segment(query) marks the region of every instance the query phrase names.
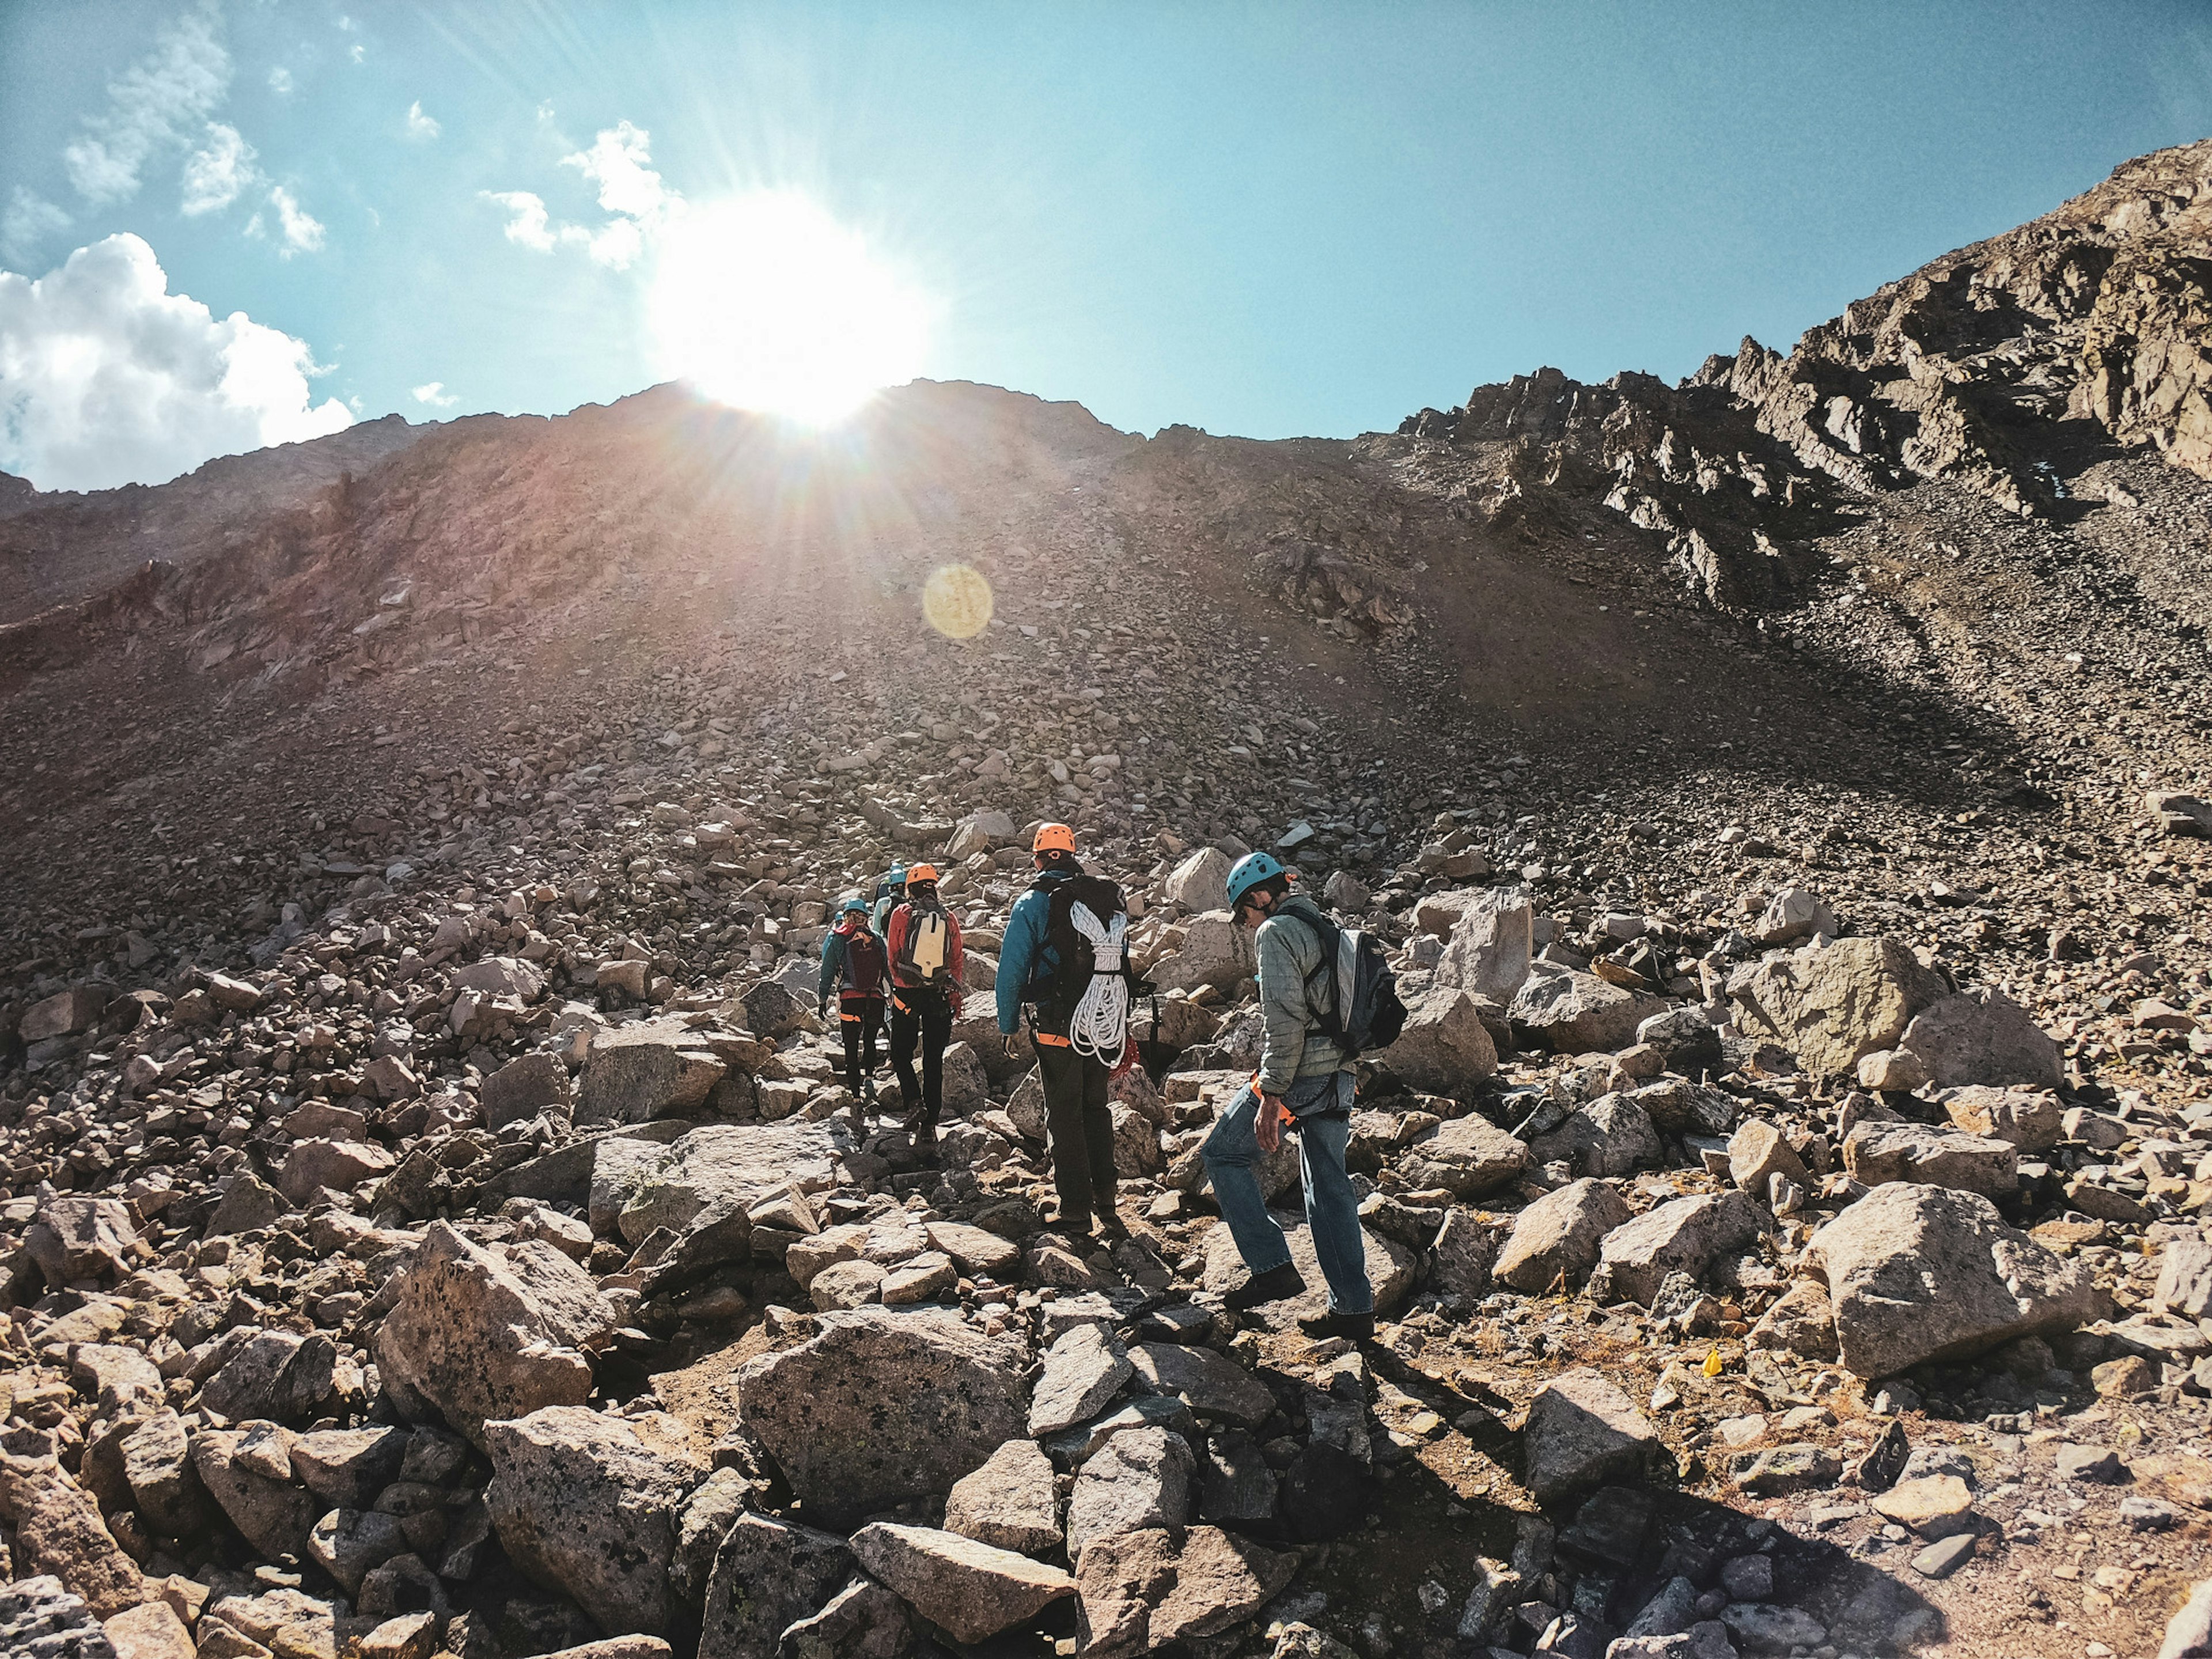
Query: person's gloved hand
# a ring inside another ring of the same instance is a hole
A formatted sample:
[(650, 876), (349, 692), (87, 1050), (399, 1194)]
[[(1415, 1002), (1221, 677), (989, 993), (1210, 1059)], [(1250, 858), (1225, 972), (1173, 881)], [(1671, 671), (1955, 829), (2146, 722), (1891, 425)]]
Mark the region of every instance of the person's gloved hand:
[(830, 1009), (830, 1000), (826, 996), (819, 1000), (817, 1010), (817, 1017), (825, 1020), (828, 1017)]

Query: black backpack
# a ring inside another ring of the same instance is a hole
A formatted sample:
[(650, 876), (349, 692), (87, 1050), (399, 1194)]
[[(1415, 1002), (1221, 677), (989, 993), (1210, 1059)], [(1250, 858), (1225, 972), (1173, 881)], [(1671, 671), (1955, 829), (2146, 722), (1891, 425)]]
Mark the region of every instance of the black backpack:
[[(1060, 1025), (1071, 1018), (1092, 979), (1099, 974), (1090, 942), (1074, 925), (1072, 912), (1079, 902), (1089, 908), (1102, 924), (1109, 924), (1114, 916), (1126, 914), (1125, 898), (1119, 885), (1102, 877), (1081, 874), (1054, 880), (1048, 889), (1048, 907), (1044, 943), (1054, 957), (1054, 963), (1046, 966), (1041, 951), (1025, 993), (1048, 1025)], [(1130, 981), (1133, 995), (1146, 988), (1127, 965), (1126, 957), (1121, 973)]]
[(1389, 1047), (1401, 1036), (1407, 1015), (1381, 940), (1365, 930), (1340, 928), (1326, 919), (1285, 910), (1278, 917), (1296, 921), (1315, 933), (1322, 945), (1322, 959), (1305, 982), (1310, 1004), (1315, 1003), (1316, 981), (1326, 977), (1328, 994), (1321, 1002), (1320, 1027), (1348, 1058)]

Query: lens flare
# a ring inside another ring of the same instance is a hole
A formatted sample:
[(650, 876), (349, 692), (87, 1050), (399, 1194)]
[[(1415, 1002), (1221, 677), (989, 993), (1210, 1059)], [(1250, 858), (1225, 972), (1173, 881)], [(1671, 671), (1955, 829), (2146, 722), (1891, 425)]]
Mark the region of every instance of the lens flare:
[(878, 389), (913, 380), (923, 368), (930, 330), (930, 303), (872, 252), (865, 239), (802, 195), (788, 191), (761, 191), (688, 208), (664, 229), (646, 307), (659, 372), (690, 381), (703, 397), (818, 426), (852, 414)]
[(938, 568), (927, 579), (923, 588), (923, 613), (930, 626), (950, 638), (964, 641), (978, 635), (990, 623), (994, 601), (989, 582), (980, 572), (963, 563)]

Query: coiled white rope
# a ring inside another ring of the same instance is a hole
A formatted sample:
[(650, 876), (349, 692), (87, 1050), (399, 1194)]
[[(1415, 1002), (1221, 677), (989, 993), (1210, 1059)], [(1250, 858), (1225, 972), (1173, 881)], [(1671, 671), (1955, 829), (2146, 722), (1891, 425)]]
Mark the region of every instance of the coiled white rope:
[(1092, 947), (1094, 972), (1071, 1018), (1068, 1036), (1073, 1050), (1115, 1066), (1121, 1063), (1126, 1043), (1128, 1018), (1128, 985), (1123, 969), (1127, 916), (1117, 913), (1109, 924), (1102, 924), (1088, 907), (1079, 902), (1071, 907), (1071, 921)]

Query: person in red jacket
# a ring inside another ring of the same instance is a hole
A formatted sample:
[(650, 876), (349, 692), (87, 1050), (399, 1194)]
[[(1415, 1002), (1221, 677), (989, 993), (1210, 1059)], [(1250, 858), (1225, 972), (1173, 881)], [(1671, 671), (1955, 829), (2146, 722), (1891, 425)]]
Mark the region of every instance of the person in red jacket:
[(844, 896), (838, 924), (824, 937), (817, 990), (820, 1012), (826, 1018), (833, 985), (838, 992), (846, 1079), (854, 1098), (853, 1115), (856, 1125), (864, 1127), (872, 1098), (877, 1039), (883, 1028), (888, 978), (888, 957), (885, 945), (870, 927), (870, 908), (863, 895), (854, 891)]
[[(962, 1006), (963, 944), (959, 923), (945, 908), (939, 895), (935, 866), (918, 863), (908, 871), (907, 898), (890, 913), (886, 927), (886, 945), (890, 964), (890, 1058), (906, 1108), (905, 1123), (921, 1157), (934, 1157), (936, 1128), (942, 1104), (943, 1055)], [(921, 1076), (916, 1079), (913, 1057), (918, 1043), (921, 1051)]]

